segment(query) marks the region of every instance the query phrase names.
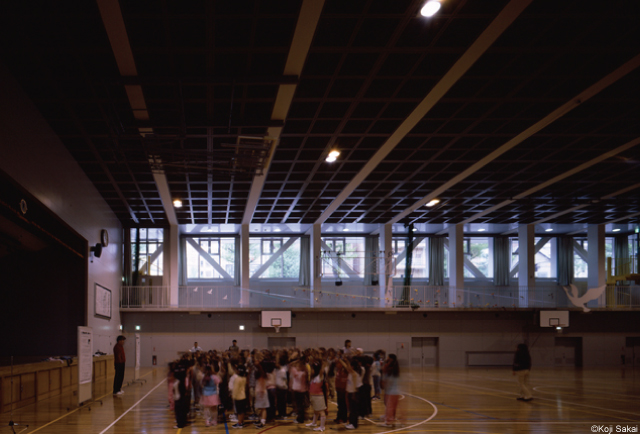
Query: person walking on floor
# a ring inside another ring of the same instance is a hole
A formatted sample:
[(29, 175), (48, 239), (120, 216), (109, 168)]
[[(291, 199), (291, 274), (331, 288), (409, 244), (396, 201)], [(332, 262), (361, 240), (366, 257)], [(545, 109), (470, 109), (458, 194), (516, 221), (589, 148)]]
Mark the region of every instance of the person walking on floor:
[(217, 361), (213, 361), (214, 364), (205, 366), (205, 375), (202, 381), (202, 389), (201, 404), (204, 409), (205, 424), (207, 427), (217, 425), (218, 417), (218, 407), (221, 403), (219, 395), (219, 384), (221, 383), (221, 379), (218, 374), (218, 365)]
[[(314, 412), (313, 421), (305, 426), (310, 427), (314, 427), (312, 431), (318, 431), (322, 432), (325, 430), (326, 416), (325, 411), (327, 408), (326, 404), (327, 398), (327, 387), (322, 363), (320, 361), (316, 361), (312, 366), (312, 379), (310, 382), (309, 388), (310, 402)], [(317, 426), (318, 418), (320, 422), (320, 426)]]
[(237, 412), (237, 423), (231, 426), (232, 428), (241, 429), (244, 427), (244, 420), (248, 405), (248, 401), (246, 393), (247, 374), (244, 365), (239, 365), (236, 370), (236, 374), (234, 374), (232, 392), (232, 396), (236, 412)]
[(382, 383), (385, 393), (384, 398), (385, 408), (385, 415), (384, 422), (381, 426), (389, 427), (391, 423), (395, 421), (397, 408), (400, 395), (399, 386), (399, 378), (400, 372), (398, 360), (395, 354), (390, 354), (384, 365), (382, 372)]
[(114, 353), (114, 362), (115, 374), (113, 386), (113, 396), (120, 396), (124, 394), (122, 387), (125, 371), (125, 364), (126, 360), (124, 348), (124, 343), (126, 339), (124, 336), (121, 335), (117, 337), (117, 342), (113, 349)]
[(348, 423), (344, 425), (346, 429), (353, 430), (358, 428), (358, 421), (360, 414), (360, 404), (358, 390), (362, 385), (362, 381), (364, 374), (364, 370), (356, 359), (351, 359), (351, 361), (341, 359), (340, 362), (347, 371), (348, 373), (346, 388), (348, 404)]
[(513, 375), (517, 377), (519, 388), (519, 397), (516, 399), (527, 402), (532, 400), (532, 394), (529, 382), (529, 377), (531, 366), (531, 357), (527, 345), (523, 343), (518, 345), (514, 356), (513, 369)]
[(178, 364), (174, 372), (173, 392), (174, 394), (174, 408), (176, 420), (176, 425), (173, 427), (177, 429), (186, 427), (188, 421), (188, 416), (191, 399), (191, 395), (188, 372), (188, 362), (185, 360), (181, 360)]

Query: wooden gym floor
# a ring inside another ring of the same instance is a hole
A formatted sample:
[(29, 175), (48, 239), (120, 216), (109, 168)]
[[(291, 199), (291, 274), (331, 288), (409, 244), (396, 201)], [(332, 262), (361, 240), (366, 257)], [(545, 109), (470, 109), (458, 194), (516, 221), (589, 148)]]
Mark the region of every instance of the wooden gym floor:
[[(403, 420), (390, 429), (376, 425), (385, 408), (382, 402), (373, 402), (373, 418), (361, 422), (357, 432), (369, 434), (378, 433), (579, 433), (598, 432), (638, 432), (640, 425), (640, 369), (533, 369), (530, 383), (534, 390), (534, 399), (530, 402), (517, 401), (517, 384), (509, 369), (499, 368), (475, 368), (471, 369), (437, 368), (422, 371), (414, 370), (402, 374), (404, 397), (399, 404), (399, 415)], [(95, 399), (103, 402), (77, 408), (75, 395), (70, 394), (62, 395), (13, 411), (13, 417), (7, 412), (0, 417), (1, 433), (11, 433), (10, 420), (19, 425), (13, 427), (16, 433), (89, 434), (177, 433), (184, 434), (200, 432), (226, 433), (224, 424), (207, 428), (200, 414), (188, 427), (178, 430), (172, 428), (175, 424), (174, 414), (167, 407), (167, 389), (164, 370), (146, 368), (141, 374), (146, 382), (127, 385), (124, 397), (114, 398), (111, 394), (111, 383), (104, 382), (96, 386)], [(312, 433), (311, 429), (288, 421), (269, 424), (260, 430), (245, 422), (245, 431), (270, 434), (291, 433)], [(336, 407), (331, 403), (326, 432), (347, 431), (344, 427), (335, 424)], [(132, 379), (133, 370), (127, 368), (125, 382)], [(228, 432), (239, 431), (232, 429), (228, 423)]]

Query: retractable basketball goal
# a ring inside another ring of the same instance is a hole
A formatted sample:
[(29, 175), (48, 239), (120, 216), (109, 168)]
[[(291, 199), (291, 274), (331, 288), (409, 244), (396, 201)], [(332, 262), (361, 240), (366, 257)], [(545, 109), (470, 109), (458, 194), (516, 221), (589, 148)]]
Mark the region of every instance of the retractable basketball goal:
[(279, 333), (281, 328), (291, 328), (291, 311), (261, 311), (261, 327), (265, 328), (269, 328), (273, 327), (276, 333)]

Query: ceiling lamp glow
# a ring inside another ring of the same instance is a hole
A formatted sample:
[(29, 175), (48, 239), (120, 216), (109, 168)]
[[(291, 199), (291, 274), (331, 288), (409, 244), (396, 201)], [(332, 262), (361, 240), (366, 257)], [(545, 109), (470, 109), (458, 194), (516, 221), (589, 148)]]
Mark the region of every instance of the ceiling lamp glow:
[(618, 232), (622, 229), (618, 228), (616, 228), (611, 231), (613, 232)]
[(551, 232), (554, 230), (552, 228), (549, 228), (545, 229), (545, 232)]
[(332, 150), (328, 155), (326, 159), (327, 162), (333, 162), (337, 160), (337, 158), (340, 154), (340, 152), (336, 150)]
[(174, 207), (179, 208), (183, 207), (182, 206), (182, 201), (178, 199), (174, 200), (173, 203)]
[(420, 12), (422, 16), (426, 17), (430, 17), (436, 14), (439, 10), (442, 4), (438, 1), (433, 0), (429, 0), (423, 7)]
[(486, 229), (482, 228), (480, 228), (476, 231), (480, 232), (484, 232)]
[(428, 207), (432, 207), (440, 203), (440, 200), (438, 199), (433, 199), (427, 203), (426, 206)]

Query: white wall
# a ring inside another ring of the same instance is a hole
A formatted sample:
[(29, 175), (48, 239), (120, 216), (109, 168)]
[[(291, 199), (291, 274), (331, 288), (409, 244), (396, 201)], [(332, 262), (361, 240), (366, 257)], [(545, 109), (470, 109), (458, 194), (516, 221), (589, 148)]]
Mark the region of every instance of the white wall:
[[(88, 264), (87, 305), (87, 326), (93, 327), (94, 337), (94, 350), (111, 353), (119, 330), (120, 320), (118, 302), (122, 272), (121, 268), (122, 226), (105, 201), (14, 79), (4, 66), (0, 65), (0, 122), (0, 168), (4, 171), (88, 241), (89, 246), (100, 242), (100, 229), (108, 229), (111, 243), (103, 252), (101, 257)], [(94, 317), (94, 286), (96, 282), (112, 290), (112, 316), (111, 321)]]
[[(555, 329), (539, 327), (536, 317), (540, 314), (534, 311), (504, 311), (482, 312), (478, 311), (412, 312), (381, 312), (313, 311), (295, 311), (291, 329), (282, 329), (278, 335), (273, 328), (260, 328), (259, 312), (178, 312), (127, 312), (123, 314), (123, 325), (132, 338), (136, 325), (141, 327), (142, 344), (141, 349), (142, 366), (150, 366), (153, 354), (157, 356), (158, 364), (162, 366), (178, 357), (179, 353), (186, 351), (197, 341), (203, 349), (227, 349), (235, 338), (242, 349), (267, 348), (269, 337), (295, 337), (297, 346), (304, 347), (343, 348), (345, 338), (352, 340), (353, 346), (371, 352), (381, 349), (397, 354), (408, 362), (411, 355), (411, 337), (438, 337), (439, 367), (465, 367), (468, 351), (491, 352), (514, 352), (517, 344), (528, 341), (534, 367), (554, 366), (555, 336), (582, 337), (584, 367), (605, 366), (620, 366), (620, 348), (625, 345), (625, 336), (640, 336), (637, 318), (638, 314), (629, 313), (617, 326), (601, 332), (599, 318), (572, 311), (571, 326), (558, 335)], [(128, 353), (133, 364), (133, 345)], [(245, 325), (245, 331), (239, 331), (239, 325)], [(126, 341), (133, 344), (133, 338)]]

